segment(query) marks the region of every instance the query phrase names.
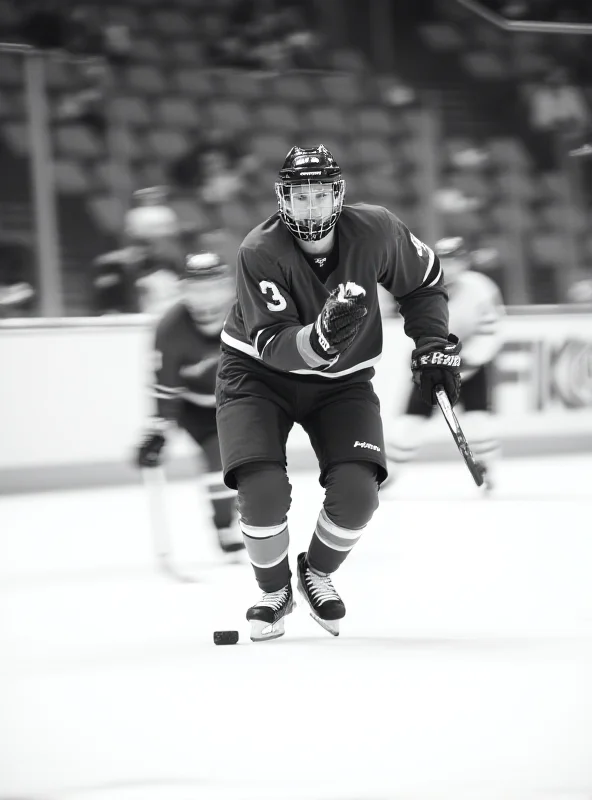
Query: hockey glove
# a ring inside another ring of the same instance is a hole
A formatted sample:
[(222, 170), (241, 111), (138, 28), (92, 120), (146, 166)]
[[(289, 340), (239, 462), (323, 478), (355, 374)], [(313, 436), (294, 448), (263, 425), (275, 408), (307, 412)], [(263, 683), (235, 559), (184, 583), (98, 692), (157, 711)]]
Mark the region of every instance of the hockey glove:
[(162, 432), (153, 430), (149, 430), (145, 434), (143, 439), (138, 448), (136, 461), (138, 466), (142, 468), (151, 468), (160, 466), (162, 459), (161, 453), (166, 443), (166, 439)]
[(447, 339), (436, 337), (423, 337), (418, 340), (418, 346), (412, 351), (411, 366), (414, 382), (419, 387), (423, 401), (431, 406), (435, 403), (434, 391), (437, 385), (442, 385), (452, 405), (458, 401), (461, 383), (460, 372), (461, 359), (460, 354), (462, 346), (456, 336), (450, 334)]
[(363, 301), (366, 291), (352, 281), (333, 290), (327, 299), (322, 310), (312, 328), (310, 335), (311, 346), (315, 353), (323, 358), (330, 358), (342, 353), (350, 346), (358, 331), (367, 313), (367, 309)]

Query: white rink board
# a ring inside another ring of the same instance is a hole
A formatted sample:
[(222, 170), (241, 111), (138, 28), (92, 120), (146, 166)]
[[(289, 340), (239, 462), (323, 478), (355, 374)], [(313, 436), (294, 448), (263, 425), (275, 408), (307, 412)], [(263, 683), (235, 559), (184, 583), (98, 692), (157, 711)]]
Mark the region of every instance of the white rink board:
[[(149, 380), (148, 362), (151, 334), (146, 316), (69, 320), (41, 320), (0, 324), (0, 374), (3, 380), (0, 395), (0, 471), (7, 470), (110, 463), (117, 464), (128, 461), (150, 408), (145, 389)], [(509, 316), (505, 326), (506, 343), (499, 360), (501, 379), (496, 398), (502, 437), (575, 436), (592, 435), (592, 315), (584, 313)], [(408, 356), (412, 343), (404, 335), (399, 320), (386, 319), (384, 355), (378, 366), (375, 385), (380, 396), (387, 427), (390, 415), (402, 408), (409, 385)], [(289, 453), (311, 447), (298, 426), (290, 437)], [(192, 451), (186, 437), (179, 437), (171, 449), (172, 455), (187, 455)], [(429, 435), (438, 441), (449, 435), (444, 425), (433, 425)]]
[[(592, 317), (591, 313), (547, 314), (530, 315), (511, 315), (504, 322), (504, 345), (497, 359), (497, 384), (494, 396), (494, 406), (498, 416), (499, 434), (505, 438), (550, 436), (592, 435)], [(408, 365), (413, 343), (403, 335), (400, 321), (386, 320), (383, 358), (378, 367), (374, 383), (381, 400), (387, 430), (390, 417), (401, 411), (407, 396), (405, 385), (409, 386)], [(431, 429), (427, 442), (448, 438), (449, 434), (445, 426), (436, 423)]]

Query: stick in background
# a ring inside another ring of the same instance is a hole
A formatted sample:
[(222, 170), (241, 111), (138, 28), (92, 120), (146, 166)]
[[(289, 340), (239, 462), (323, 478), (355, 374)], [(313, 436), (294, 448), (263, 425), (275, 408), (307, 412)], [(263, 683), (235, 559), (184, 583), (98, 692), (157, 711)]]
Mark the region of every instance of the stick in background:
[(167, 481), (163, 467), (141, 468), (142, 479), (146, 490), (153, 546), (157, 565), (160, 571), (168, 577), (178, 582), (185, 583), (196, 583), (201, 581), (198, 576), (185, 573), (177, 568), (174, 562), (166, 503), (166, 493)]
[(483, 486), (485, 468), (480, 462), (476, 461), (466, 439), (446, 393), (443, 387), (440, 385), (435, 388), (435, 394), (436, 400), (448, 425), (458, 449), (462, 456), (473, 479), (478, 487)]

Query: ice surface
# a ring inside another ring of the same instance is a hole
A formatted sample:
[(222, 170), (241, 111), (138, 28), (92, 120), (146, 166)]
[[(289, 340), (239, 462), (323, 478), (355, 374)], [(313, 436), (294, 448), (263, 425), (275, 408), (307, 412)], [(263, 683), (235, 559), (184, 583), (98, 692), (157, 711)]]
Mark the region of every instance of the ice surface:
[[(338, 640), (321, 631), (300, 606), (287, 622), (285, 638), (258, 646), (249, 641), (245, 610), (260, 595), (248, 566), (221, 566), (202, 493), (192, 481), (168, 486), (169, 513), (179, 561), (197, 564), (203, 581), (194, 585), (174, 584), (154, 571), (144, 491), (135, 487), (0, 498), (0, 797), (136, 800), (370, 798), (466, 797), (471, 798), (590, 797), (592, 786), (592, 520), (591, 458), (579, 457), (506, 461), (495, 497), (483, 499), (462, 464), (412, 465), (383, 503), (350, 558), (334, 578), (349, 610)], [(307, 545), (323, 496), (314, 474), (295, 474), (290, 522), (292, 558)], [(212, 631), (238, 628), (242, 641), (235, 647), (214, 647)]]

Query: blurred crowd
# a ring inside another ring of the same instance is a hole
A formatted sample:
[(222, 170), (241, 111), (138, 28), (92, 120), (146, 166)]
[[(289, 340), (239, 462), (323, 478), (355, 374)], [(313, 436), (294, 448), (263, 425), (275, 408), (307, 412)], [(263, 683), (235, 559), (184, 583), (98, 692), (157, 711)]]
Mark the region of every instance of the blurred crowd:
[[(228, 264), (233, 267), (240, 240), (227, 230), (214, 227), (198, 230), (195, 224), (183, 222), (170, 202), (170, 187), (155, 186), (134, 192), (129, 210), (124, 215), (121, 247), (98, 256), (92, 264), (93, 312), (99, 314), (130, 313), (160, 314), (178, 298), (179, 280), (188, 254), (202, 251), (215, 252)], [(224, 198), (217, 194), (216, 202), (223, 202)]]
[(516, 21), (530, 21), (576, 23), (592, 23), (592, 9), (589, 4), (580, 0), (483, 0), (483, 5), (488, 9), (498, 13), (509, 20)]
[[(92, 266), (92, 302), (95, 313), (136, 312), (160, 307), (174, 290), (174, 282), (185, 253), (200, 248), (215, 248), (231, 263), (241, 238), (225, 226), (223, 210), (233, 203), (248, 204), (244, 185), (256, 162), (236, 138), (216, 130), (196, 131), (190, 148), (166, 167), (170, 186), (145, 187), (134, 192), (121, 226), (118, 249), (98, 255)], [(63, 96), (52, 114), (57, 123), (80, 122), (94, 134), (105, 139), (108, 122), (105, 102), (111, 87), (119, 81), (119, 69), (135, 61), (134, 32), (122, 21), (107, 21), (97, 7), (73, 7), (59, 0), (26, 0), (13, 4), (12, 25), (2, 27), (2, 41), (27, 44), (61, 57), (67, 55), (69, 66), (77, 75), (77, 88)], [(234, 0), (205, 7), (199, 22), (206, 40), (206, 66), (269, 73), (298, 69), (330, 69), (320, 34), (306, 25), (306, 4), (298, 0)], [(0, 277), (0, 316), (34, 312), (34, 285), (30, 244), (3, 234), (0, 226), (0, 252), (3, 256)], [(170, 200), (197, 199), (209, 218), (196, 237), (197, 225), (181, 220), (170, 204)]]
[(207, 52), (208, 61), (212, 66), (276, 72), (291, 69), (326, 69), (330, 67), (319, 32), (312, 29), (305, 23), (305, 5), (297, 0), (288, 0), (280, 5), (271, 0), (238, 0), (233, 7), (231, 15), (212, 12), (205, 15), (203, 22), (209, 41)]
[[(115, 313), (133, 311), (152, 313), (163, 306), (176, 292), (176, 277), (181, 272), (186, 254), (200, 250), (213, 250), (232, 266), (242, 237), (247, 231), (234, 229), (226, 223), (227, 212), (234, 206), (245, 207), (249, 204), (249, 177), (257, 167), (258, 161), (237, 139), (212, 130), (207, 136), (197, 137), (190, 150), (171, 163), (169, 171), (169, 185), (148, 187), (134, 192), (122, 226), (122, 247), (97, 257), (94, 262), (95, 312), (100, 313)], [(187, 210), (182, 219), (177, 210), (180, 203)], [(191, 209), (195, 210), (196, 218), (192, 220)]]
[[(548, 290), (556, 302), (589, 302), (592, 298), (592, 239), (588, 238), (586, 221), (592, 213), (592, 109), (586, 83), (592, 81), (587, 37), (530, 37), (523, 40), (525, 51), (540, 67), (518, 82), (527, 137), (516, 139), (502, 155), (486, 135), (444, 136), (435, 205), (443, 235), (463, 235), (471, 247), (476, 267), (490, 273), (501, 284), (517, 255), (504, 245), (510, 217), (517, 207), (507, 205), (509, 179), (500, 168), (500, 158), (508, 158), (507, 173), (520, 163), (516, 179), (528, 237), (522, 255), (545, 268), (550, 245), (544, 244), (546, 203), (551, 217), (558, 200), (558, 144), (577, 166), (579, 264), (573, 286)], [(153, 169), (154, 179), (128, 187), (116, 230), (109, 230), (110, 247), (97, 250), (88, 265), (88, 313), (103, 314), (158, 310), (175, 296), (179, 272), (186, 254), (201, 249), (215, 249), (231, 265), (242, 236), (257, 221), (252, 195), (253, 182), (263, 170), (268, 177), (269, 211), (273, 211), (273, 177), (271, 168), (253, 148), (253, 139), (213, 125), (198, 125), (187, 131), (187, 146)], [(3, 41), (27, 43), (68, 58), (68, 67), (76, 77), (68, 91), (55, 97), (51, 124), (81, 124), (109, 148), (107, 98), (137, 58), (137, 33), (126, 21), (125, 2), (104, 15), (97, 6), (73, 6), (57, 0), (5, 0), (13, 5), (12, 24), (2, 30)], [(226, 0), (203, 5), (198, 22), (203, 44), (199, 69), (244, 71), (265, 76), (289, 75), (301, 71), (322, 73), (343, 65), (372, 76), (367, 44), (356, 51), (355, 29), (346, 49), (319, 25), (311, 0)], [(0, 316), (35, 314), (38, 307), (33, 242), (12, 229), (0, 207)], [(591, 22), (592, 10), (569, 0), (483, 0), (482, 6), (512, 20), (539, 20), (559, 22)], [(418, 67), (417, 77), (390, 68), (389, 74), (375, 77), (385, 109), (414, 109), (425, 100), (426, 80)], [(404, 151), (389, 153), (378, 147), (372, 169), (377, 183), (401, 180)], [(378, 194), (364, 177), (364, 153), (356, 153), (354, 144), (348, 156), (363, 180), (353, 174), (349, 200), (373, 200)], [(389, 130), (369, 130), (372, 146), (389, 137)], [(11, 157), (2, 142), (0, 122), (0, 160)], [(534, 186), (543, 187), (539, 198), (527, 198)], [(394, 19), (406, 3), (393, 1)], [(310, 129), (304, 123), (296, 135), (306, 137)], [(323, 134), (322, 139), (330, 148), (334, 143)], [(360, 186), (370, 186), (370, 191), (354, 191)], [(343, 159), (346, 175), (351, 166)], [(433, 11), (437, 3), (424, 3)]]

